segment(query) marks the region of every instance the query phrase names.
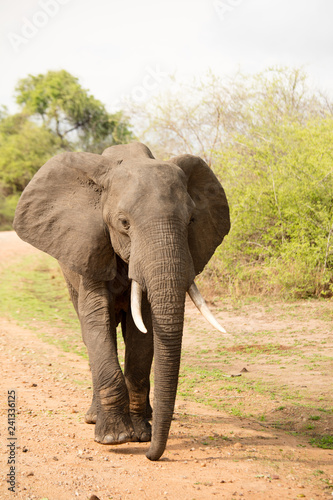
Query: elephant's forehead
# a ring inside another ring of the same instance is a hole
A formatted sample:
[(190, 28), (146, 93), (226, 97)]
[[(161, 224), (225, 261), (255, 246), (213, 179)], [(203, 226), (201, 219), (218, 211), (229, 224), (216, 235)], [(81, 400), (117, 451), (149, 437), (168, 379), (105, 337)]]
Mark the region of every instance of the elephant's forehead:
[(186, 206), (190, 205), (191, 201), (187, 191), (187, 183), (186, 178), (182, 170), (178, 167), (167, 162), (161, 163), (152, 160), (151, 163), (126, 165), (119, 165), (113, 176), (111, 184), (111, 189), (106, 204), (106, 208), (112, 212), (120, 211), (129, 212), (133, 214), (137, 211), (141, 213), (155, 213), (161, 210), (165, 213), (169, 212), (172, 214), (179, 211), (179, 207), (186, 211)]
[(136, 190), (148, 188), (154, 192), (156, 192), (170, 188), (177, 189), (177, 187), (183, 190), (186, 186), (186, 178), (182, 170), (176, 165), (165, 162), (159, 162), (155, 160), (150, 160), (144, 163), (136, 162), (120, 164), (114, 173), (112, 183), (114, 184), (125, 183), (126, 189), (130, 190), (132, 188)]

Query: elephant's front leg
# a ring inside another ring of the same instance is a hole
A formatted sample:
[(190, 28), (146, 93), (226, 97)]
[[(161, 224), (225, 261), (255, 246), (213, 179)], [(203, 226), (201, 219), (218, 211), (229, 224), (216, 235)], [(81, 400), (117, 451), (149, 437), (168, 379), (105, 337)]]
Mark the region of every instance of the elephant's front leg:
[(149, 333), (144, 334), (136, 328), (131, 314), (127, 312), (126, 319), (126, 325), (122, 325), (126, 347), (125, 356), (125, 378), (128, 389), (130, 402), (130, 412), (135, 434), (135, 440), (140, 441), (151, 441), (151, 426), (148, 420), (151, 418), (151, 408), (149, 402), (149, 391), (150, 387), (149, 380), (153, 355), (153, 337), (150, 307), (145, 296), (142, 303), (142, 314), (145, 325)]
[(95, 432), (95, 441), (104, 444), (117, 444), (133, 440), (134, 432), (129, 412), (129, 397), (124, 377), (118, 362), (116, 340), (116, 328), (114, 314), (114, 309), (110, 303), (109, 293), (105, 283), (85, 278), (81, 278), (79, 290), (78, 309), (84, 341), (87, 347), (88, 351), (92, 374), (97, 413)]

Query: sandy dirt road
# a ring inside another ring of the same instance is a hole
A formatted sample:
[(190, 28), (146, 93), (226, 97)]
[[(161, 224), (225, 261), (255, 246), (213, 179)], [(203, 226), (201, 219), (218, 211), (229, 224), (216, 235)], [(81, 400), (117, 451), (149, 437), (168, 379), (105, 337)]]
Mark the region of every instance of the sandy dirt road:
[[(22, 328), (9, 319), (0, 318), (1, 409), (0, 422), (1, 457), (0, 498), (64, 500), (80, 499), (87, 500), (94, 494), (101, 500), (114, 499), (231, 499), (235, 498), (263, 500), (269, 499), (330, 498), (332, 490), (327, 488), (316, 474), (318, 470), (333, 473), (333, 451), (310, 447), (307, 442), (277, 429), (272, 431), (251, 420), (212, 410), (206, 406), (177, 399), (175, 414), (166, 451), (159, 462), (149, 462), (145, 457), (146, 443), (129, 443), (118, 446), (101, 446), (93, 441), (94, 427), (84, 423), (84, 414), (90, 403), (91, 393), (90, 374), (87, 361), (75, 354), (61, 351), (56, 347), (42, 341), (33, 330)], [(16, 398), (15, 458), (16, 462), (16, 493), (9, 491), (6, 476), (9, 472), (9, 447), (7, 394), (8, 390), (15, 390)], [(34, 248), (20, 241), (13, 232), (0, 233), (0, 269), (28, 254), (38, 252)], [(213, 445), (202, 445), (210, 436), (215, 436)], [(189, 306), (186, 315), (194, 315), (195, 311)]]

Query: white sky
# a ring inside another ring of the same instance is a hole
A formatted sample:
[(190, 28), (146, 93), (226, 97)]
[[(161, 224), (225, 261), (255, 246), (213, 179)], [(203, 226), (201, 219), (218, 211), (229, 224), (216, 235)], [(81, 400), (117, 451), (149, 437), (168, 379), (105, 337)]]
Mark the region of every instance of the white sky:
[[(13, 94), (17, 80), (30, 74), (43, 73), (50, 69), (65, 69), (79, 78), (82, 85), (90, 90), (93, 95), (107, 105), (110, 112), (122, 96), (146, 97), (168, 86), (164, 73), (174, 73), (180, 79), (203, 75), (209, 68), (218, 75), (231, 74), (239, 68), (244, 72), (258, 72), (272, 65), (303, 66), (315, 85), (333, 95), (333, 0), (93, 0), (17, 0), (10, 2), (0, 2), (1, 76), (0, 103), (8, 106), (11, 111), (15, 110)], [(150, 75), (155, 69), (160, 75), (155, 79)], [(14, 40), (17, 35), (24, 38)]]

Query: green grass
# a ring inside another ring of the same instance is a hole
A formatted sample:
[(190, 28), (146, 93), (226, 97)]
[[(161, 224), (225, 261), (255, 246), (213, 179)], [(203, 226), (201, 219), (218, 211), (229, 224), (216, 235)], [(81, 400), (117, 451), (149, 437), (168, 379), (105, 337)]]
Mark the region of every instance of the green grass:
[(48, 343), (53, 344), (67, 352), (73, 352), (87, 359), (86, 349), (81, 339), (80, 327), (79, 322), (69, 296), (65, 282), (57, 262), (45, 253), (26, 257), (2, 271), (0, 276), (2, 285), (0, 289), (0, 312), (2, 316), (13, 318), (18, 324), (36, 331), (38, 336)]
[(68, 327), (77, 328), (78, 321), (74, 310), (69, 298), (67, 289), (59, 267), (56, 261), (52, 258), (46, 255), (42, 254), (27, 257), (5, 269), (1, 274), (1, 279), (2, 285), (0, 291), (0, 311), (2, 315), (9, 316), (13, 318), (21, 324), (25, 323), (32, 327), (31, 322), (36, 321), (52, 323), (53, 322), (59, 321)]
[(333, 435), (323, 435), (325, 436), (317, 437), (311, 439), (310, 444), (317, 447), (325, 449), (333, 449)]
[[(302, 400), (303, 396), (299, 390), (280, 386), (272, 382), (268, 382), (259, 378), (255, 380), (250, 380), (245, 377), (225, 378), (223, 370), (212, 368), (205, 368), (201, 365), (194, 366), (189, 364), (185, 358), (180, 370), (179, 387), (179, 394), (190, 400), (198, 400), (197, 394), (192, 394), (191, 389), (197, 386), (200, 390), (201, 398), (201, 402), (205, 401), (204, 393), (210, 394), (213, 389), (212, 384), (219, 382), (218, 391), (234, 391), (235, 393), (250, 392), (260, 394), (271, 398), (278, 394), (280, 398), (287, 400)], [(223, 399), (223, 394), (220, 399)]]

